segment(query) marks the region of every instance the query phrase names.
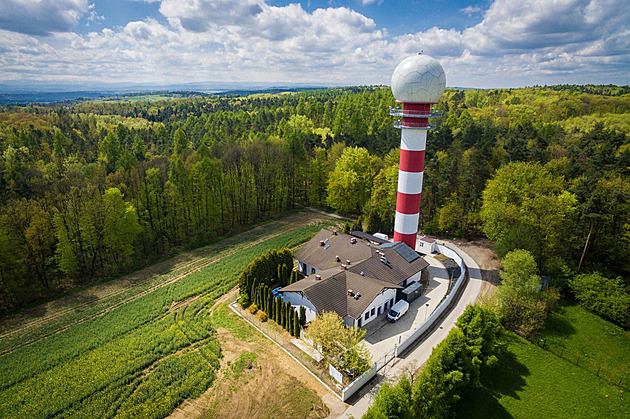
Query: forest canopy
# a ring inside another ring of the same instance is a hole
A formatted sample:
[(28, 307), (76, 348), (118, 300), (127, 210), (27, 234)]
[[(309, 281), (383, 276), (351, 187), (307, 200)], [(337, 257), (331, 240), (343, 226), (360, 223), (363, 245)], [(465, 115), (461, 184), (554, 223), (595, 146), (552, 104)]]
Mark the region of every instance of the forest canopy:
[[(367, 231), (391, 233), (395, 206), (400, 133), (393, 126), (388, 106), (396, 104), (388, 88), (376, 86), (314, 90), (295, 93), (223, 96), (139, 102), (87, 102), (41, 106), (5, 106), (0, 109), (0, 308), (6, 310), (90, 280), (119, 275), (146, 265), (178, 249), (199, 247), (237, 230), (283, 214), (301, 205), (314, 206), (361, 218)], [(447, 89), (437, 107), (445, 112), (428, 138), (419, 228), (428, 235), (471, 237), (486, 235), (495, 241), (501, 254), (517, 249), (528, 249), (535, 257), (539, 270), (552, 274), (574, 271), (598, 271), (627, 285), (630, 272), (630, 94), (626, 86), (553, 86), (516, 89), (465, 90)]]

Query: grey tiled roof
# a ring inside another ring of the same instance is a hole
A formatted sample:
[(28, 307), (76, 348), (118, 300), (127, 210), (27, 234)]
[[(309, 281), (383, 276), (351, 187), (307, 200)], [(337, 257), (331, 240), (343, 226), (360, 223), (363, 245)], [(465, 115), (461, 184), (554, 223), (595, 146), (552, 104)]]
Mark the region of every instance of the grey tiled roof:
[[(334, 235), (332, 231), (323, 229), (295, 253), (294, 257), (300, 261), (304, 262), (311, 266), (315, 267), (319, 270), (324, 270), (336, 267), (348, 260), (354, 263), (369, 258), (372, 253), (367, 241), (360, 239), (356, 239), (356, 244), (351, 244), (351, 236), (341, 233)], [(327, 240), (328, 249), (324, 246), (320, 246), (320, 240)], [(342, 262), (338, 262), (334, 259), (338, 254), (341, 258)]]
[[(399, 289), (403, 287), (337, 268), (333, 275), (323, 276), (333, 272), (325, 271), (317, 274), (322, 276), (321, 280), (315, 279), (315, 274), (281, 289), (281, 292), (300, 291), (312, 302), (318, 313), (326, 311), (334, 311), (342, 317), (349, 316), (359, 318), (364, 311), (376, 297), (380, 293), (385, 289)], [(359, 293), (361, 297), (357, 298), (348, 294), (348, 290), (352, 290), (354, 294)]]
[[(317, 273), (283, 288), (281, 292), (302, 292), (314, 305), (318, 312), (327, 311), (334, 311), (344, 318), (347, 314), (356, 319), (383, 289), (388, 288), (402, 289), (399, 284), (427, 267), (428, 263), (420, 256), (410, 262), (403, 256), (412, 250), (404, 243), (388, 243), (382, 247), (356, 237), (356, 243), (351, 243), (352, 236), (341, 233), (334, 234), (329, 230), (323, 229), (294, 254), (296, 259), (318, 269)], [(361, 297), (357, 299), (347, 295), (348, 288), (359, 292)], [(341, 269), (341, 264), (346, 264), (346, 260), (351, 260), (346, 269)], [(386, 258), (386, 264), (381, 261), (381, 253)], [(324, 246), (319, 245), (321, 240), (326, 241)], [(335, 261), (336, 256), (340, 257), (341, 261)], [(321, 279), (317, 280), (315, 275), (319, 275)]]
[[(387, 264), (382, 264), (380, 256), (376, 254), (377, 250), (382, 251), (380, 246), (373, 244), (368, 245), (369, 241), (356, 238), (356, 244), (350, 244), (352, 236), (341, 233), (334, 235), (332, 231), (323, 229), (293, 255), (296, 259), (322, 271), (337, 267), (349, 260), (348, 270), (358, 274), (363, 271), (365, 275), (374, 278), (394, 284), (399, 284), (428, 266), (428, 264), (421, 256), (409, 263), (396, 249), (403, 247), (410, 249), (405, 243), (388, 243), (382, 250), (388, 262)], [(324, 247), (319, 245), (321, 240), (327, 240)], [(335, 260), (335, 256), (340, 256), (340, 263)]]

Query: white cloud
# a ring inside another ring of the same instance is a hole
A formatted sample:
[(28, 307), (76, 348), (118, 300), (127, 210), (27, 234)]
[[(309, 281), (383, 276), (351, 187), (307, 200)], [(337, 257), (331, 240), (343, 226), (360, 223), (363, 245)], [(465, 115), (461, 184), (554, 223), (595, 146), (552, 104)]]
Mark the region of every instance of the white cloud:
[(462, 31), (446, 30), (434, 28), (411, 35), (400, 37), (395, 41), (405, 50), (423, 49), (442, 61), (452, 85), (517, 85), (543, 83), (578, 82), (576, 75), (587, 74), (594, 78), (581, 81), (594, 83), (611, 82), (628, 83), (628, 73), (621, 70), (624, 66), (630, 69), (630, 39), (628, 25), (630, 18), (630, 9), (615, 0), (526, 0), (518, 2), (507, 0), (496, 0), (485, 13), (480, 23)]
[[(480, 23), (463, 30), (434, 27), (417, 33), (391, 37), (371, 19), (349, 8), (324, 8), (308, 12), (298, 3), (281, 7), (271, 6), (264, 0), (161, 0), (160, 10), (168, 23), (152, 19), (130, 22), (123, 27), (107, 28), (84, 35), (43, 28), (48, 37), (28, 36), (41, 34), (24, 30), (20, 33), (0, 29), (0, 79), (36, 78), (141, 82), (228, 81), (319, 82), (341, 84), (364, 84), (387, 83), (396, 64), (407, 56), (421, 51), (438, 59), (446, 70), (448, 86), (506, 86), (560, 83), (628, 83), (630, 63), (630, 10), (618, 1), (608, 0), (497, 0), (485, 11)], [(86, 4), (79, 1), (59, 0), (53, 4)], [(77, 21), (69, 19), (68, 28)]]
[(467, 6), (459, 11), (469, 16), (471, 16), (474, 14), (481, 12), (482, 10), (480, 7), (476, 6)]
[(77, 23), (80, 17), (88, 11), (88, 5), (87, 0), (2, 0), (0, 3), (0, 29), (8, 30), (26, 34), (47, 36), (54, 32), (66, 32), (71, 30)]

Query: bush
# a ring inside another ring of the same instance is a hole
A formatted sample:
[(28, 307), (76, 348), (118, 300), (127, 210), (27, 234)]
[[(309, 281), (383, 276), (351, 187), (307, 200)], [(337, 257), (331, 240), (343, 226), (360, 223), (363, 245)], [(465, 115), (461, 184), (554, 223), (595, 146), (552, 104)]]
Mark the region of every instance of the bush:
[(532, 336), (543, 327), (547, 315), (559, 298), (558, 291), (552, 288), (545, 291), (540, 291), (541, 284), (540, 277), (536, 274), (537, 266), (531, 253), (527, 250), (517, 249), (507, 254), (502, 260), (503, 267), (501, 271), (502, 284), (498, 288), (496, 295), (497, 313), (504, 327), (526, 338)]
[(256, 314), (256, 313), (258, 310), (258, 308), (256, 304), (251, 304), (248, 309), (251, 314)]
[(266, 322), (268, 319), (268, 317), (266, 313), (262, 311), (260, 311), (259, 314), (259, 320), (262, 322)]
[(250, 304), (250, 300), (249, 295), (245, 293), (241, 293), (239, 302), (243, 309), (247, 308)]
[(621, 278), (617, 278), (613, 279), (604, 277), (598, 272), (583, 274), (576, 275), (569, 283), (571, 289), (580, 305), (604, 318), (616, 323), (627, 328), (630, 324), (630, 296), (624, 289)]

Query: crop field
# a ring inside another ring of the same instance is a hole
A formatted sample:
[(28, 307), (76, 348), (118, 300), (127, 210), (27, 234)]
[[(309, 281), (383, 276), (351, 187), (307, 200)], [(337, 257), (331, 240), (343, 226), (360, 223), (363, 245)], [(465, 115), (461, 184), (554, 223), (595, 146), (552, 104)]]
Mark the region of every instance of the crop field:
[[(321, 228), (333, 224), (305, 214), (298, 214), (286, 219), (265, 225), (210, 246), (178, 257), (124, 278), (81, 291), (74, 299), (38, 317), (31, 318), (26, 314), (3, 320), (4, 329), (0, 338), (0, 412), (1, 418), (48, 417), (165, 417), (185, 399), (199, 396), (213, 383), (222, 355), (209, 309), (217, 298), (236, 285), (238, 273), (255, 257), (269, 249), (295, 246), (307, 240)], [(108, 292), (99, 292), (104, 286)]]
[(630, 416), (630, 396), (625, 389), (616, 386), (590, 372), (563, 359), (511, 333), (506, 339), (506, 351), (499, 355), (499, 363), (481, 372), (481, 386), (465, 390), (456, 408), (456, 417), (467, 418), (621, 418)]

